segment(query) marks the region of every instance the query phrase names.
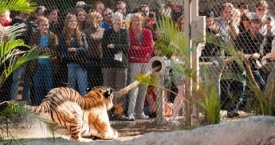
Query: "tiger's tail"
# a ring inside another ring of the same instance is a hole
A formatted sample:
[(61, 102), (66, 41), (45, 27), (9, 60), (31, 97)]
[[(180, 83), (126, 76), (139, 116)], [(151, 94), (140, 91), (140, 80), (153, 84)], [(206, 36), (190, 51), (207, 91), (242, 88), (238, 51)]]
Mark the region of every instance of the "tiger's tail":
[(31, 112), (37, 114), (45, 113), (49, 112), (49, 107), (46, 105), (34, 106), (26, 105), (25, 108), (29, 110)]

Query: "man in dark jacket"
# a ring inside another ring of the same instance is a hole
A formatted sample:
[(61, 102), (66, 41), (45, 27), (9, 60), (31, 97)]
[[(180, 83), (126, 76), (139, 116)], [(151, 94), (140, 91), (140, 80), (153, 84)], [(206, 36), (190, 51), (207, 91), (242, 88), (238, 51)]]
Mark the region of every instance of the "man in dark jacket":
[[(254, 78), (261, 90), (263, 90), (265, 86), (265, 82), (262, 76), (259, 71), (260, 66), (256, 59), (258, 59), (263, 56), (263, 51), (264, 47), (266, 44), (266, 40), (264, 36), (259, 33), (259, 31), (262, 25), (262, 21), (258, 18), (255, 18), (251, 20), (249, 30), (246, 31), (238, 35), (236, 39), (235, 46), (237, 50), (242, 52), (244, 56), (244, 59), (248, 59), (251, 68), (252, 74)], [(238, 98), (228, 109), (228, 115), (229, 117), (233, 117), (238, 115), (237, 111), (240, 104), (245, 98), (245, 89), (246, 85), (245, 76), (242, 81), (234, 81), (231, 85), (235, 87), (235, 89), (233, 89), (233, 96), (238, 96)], [(244, 77), (246, 73), (250, 73), (243, 70), (237, 65), (234, 66), (239, 69), (235, 69), (235, 74), (242, 74)]]

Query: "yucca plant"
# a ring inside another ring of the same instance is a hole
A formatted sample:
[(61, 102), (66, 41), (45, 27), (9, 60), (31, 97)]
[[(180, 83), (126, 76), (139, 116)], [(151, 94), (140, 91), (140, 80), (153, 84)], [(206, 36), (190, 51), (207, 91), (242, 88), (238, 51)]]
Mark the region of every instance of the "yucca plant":
[[(193, 50), (188, 46), (187, 45), (186, 40), (184, 37), (183, 33), (178, 27), (173, 20), (167, 17), (163, 16), (158, 19), (157, 20), (157, 29), (159, 36), (159, 37), (155, 44), (155, 49), (160, 49), (162, 52), (163, 56), (165, 56), (170, 59), (172, 55), (176, 55), (181, 60), (184, 62), (185, 66), (189, 66), (190, 63), (189, 58), (190, 55)], [(193, 74), (193, 70), (189, 68), (185, 67), (181, 64), (176, 63), (172, 60), (172, 64), (189, 78), (193, 79), (195, 78), (191, 75)]]
[(219, 95), (215, 92), (217, 92), (216, 88), (214, 84), (209, 85), (211, 86), (200, 86), (199, 92), (200, 92), (201, 97), (198, 101), (199, 105), (201, 106), (204, 111), (206, 116), (205, 117), (206, 120), (203, 121), (208, 124), (216, 124), (220, 123), (220, 112), (221, 104), (219, 99)]

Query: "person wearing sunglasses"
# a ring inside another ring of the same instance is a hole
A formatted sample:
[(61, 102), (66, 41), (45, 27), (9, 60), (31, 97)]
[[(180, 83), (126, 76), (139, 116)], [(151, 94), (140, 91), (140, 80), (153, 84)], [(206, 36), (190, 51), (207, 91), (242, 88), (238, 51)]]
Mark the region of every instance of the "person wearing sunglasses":
[(109, 8), (105, 8), (102, 12), (102, 16), (104, 21), (102, 22), (101, 27), (106, 30), (107, 30), (112, 27), (112, 19), (113, 11)]

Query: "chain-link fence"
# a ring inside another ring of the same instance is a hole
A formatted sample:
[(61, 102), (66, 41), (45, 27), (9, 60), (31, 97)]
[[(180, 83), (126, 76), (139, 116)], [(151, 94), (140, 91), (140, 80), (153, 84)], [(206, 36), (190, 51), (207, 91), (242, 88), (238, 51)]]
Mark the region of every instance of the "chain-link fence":
[[(71, 87), (77, 90), (83, 95), (91, 88), (95, 86), (106, 85), (118, 90), (133, 82), (137, 74), (147, 72), (146, 64), (154, 54), (154, 50), (153, 43), (157, 40), (156, 25), (156, 18), (160, 15), (166, 15), (170, 17), (177, 23), (177, 21), (183, 13), (183, 1), (179, 0), (163, 1), (151, 0), (153, 1), (139, 1), (129, 0), (124, 3), (120, 1), (110, 1), (106, 0), (98, 1), (89, 0), (80, 2), (75, 0), (68, 1), (62, 0), (37, 0), (38, 9), (27, 17), (28, 21), (24, 22), (29, 26), (27, 31), (22, 38), (28, 45), (33, 46), (49, 48), (55, 50), (50, 59), (39, 59), (33, 63), (30, 62), (22, 66), (9, 77), (1, 88), (1, 102), (5, 100), (23, 100), (33, 105), (39, 105), (42, 99), (51, 88), (58, 87)], [(267, 1), (268, 7), (265, 3), (261, 3), (257, 0), (238, 1), (236, 0), (199, 0), (199, 15), (207, 16), (207, 22), (209, 19), (210, 24), (207, 28), (212, 34), (219, 44), (227, 44), (249, 54), (259, 53), (262, 57), (271, 51), (275, 27), (275, 22), (273, 18), (274, 12), (272, 8), (275, 4), (272, 0)], [(156, 110), (155, 106), (157, 97), (156, 88), (149, 86), (138, 86), (138, 89), (134, 89), (119, 101), (122, 105), (124, 110), (123, 115), (117, 115), (111, 114), (109, 119), (118, 120), (124, 120), (145, 119), (156, 116)], [(220, 98), (223, 102), (222, 109), (236, 109), (240, 106), (244, 107), (246, 103), (242, 100), (247, 100), (245, 81), (236, 81), (232, 79), (227, 79), (223, 72), (220, 82)], [(228, 58), (232, 55), (221, 51), (221, 48), (213, 43), (206, 43), (199, 62), (205, 62), (212, 61), (213, 56), (224, 56), (221, 58)], [(144, 27), (151, 31), (145, 31), (138, 32), (130, 27), (138, 28), (138, 26), (130, 26), (130, 22), (133, 17), (137, 20), (141, 19), (139, 15), (135, 15), (136, 12), (142, 12), (146, 19)], [(257, 80), (261, 73), (262, 78), (257, 81), (263, 87), (271, 68), (258, 69), (253, 61), (252, 72)], [(41, 20), (37, 21), (42, 15), (49, 19), (49, 29), (55, 34), (50, 34), (45, 37), (39, 35), (44, 27), (38, 24), (46, 21)], [(249, 30), (250, 26), (258, 25), (258, 21), (253, 21), (250, 25), (245, 22), (259, 17), (264, 24), (261, 30), (254, 36)], [(166, 112), (169, 117), (174, 116), (171, 112), (176, 95), (172, 93), (166, 92), (167, 99)], [(231, 72), (239, 74), (245, 78), (245, 71), (239, 71), (239, 67), (233, 62), (228, 62), (225, 67), (224, 72)], [(119, 29), (119, 33), (116, 33), (117, 22), (113, 22), (111, 17), (120, 18), (119, 14), (114, 15), (115, 11), (122, 13), (124, 21), (122, 25), (123, 29)], [(178, 93), (181, 88), (174, 83), (166, 86), (174, 92)], [(85, 36), (71, 28), (73, 20), (78, 22), (79, 30), (83, 32)], [(22, 13), (11, 12), (11, 16), (14, 21), (23, 17)], [(181, 107), (177, 109), (176, 117), (183, 118), (182, 114), (184, 109)], [(232, 102), (233, 96), (239, 96)], [(183, 25), (184, 22), (178, 21), (178, 24)], [(76, 36), (71, 38), (74, 30)], [(233, 5), (223, 5), (228, 2)], [(177, 119), (171, 121), (177, 124)], [(98, 24), (100, 28), (96, 27)]]
[[(275, 3), (272, 1), (233, 1), (201, 1), (200, 6), (200, 15), (204, 15), (207, 16), (207, 30), (220, 44), (224, 45), (225, 43), (230, 45), (234, 50), (243, 52), (245, 54), (254, 55), (259, 53), (259, 57), (249, 57), (249, 64), (251, 67), (251, 71), (247, 70), (248, 63), (244, 65), (246, 69), (240, 69), (240, 65), (235, 61), (226, 63), (225, 67), (221, 76), (220, 85), (220, 97), (222, 101), (222, 108), (228, 110), (230, 117), (237, 115), (236, 110), (241, 109), (248, 111), (250, 107), (252, 107), (255, 102), (251, 100), (253, 94), (248, 86), (249, 86), (248, 81), (249, 76), (252, 76), (259, 88), (264, 91), (266, 87), (270, 88), (270, 84), (266, 86), (267, 79), (270, 72), (274, 65), (272, 61), (268, 59), (266, 64), (261, 61), (263, 57), (266, 58), (266, 55), (272, 51), (272, 43), (274, 35), (274, 11), (272, 8)], [(216, 47), (208, 43), (205, 48), (210, 51), (202, 52), (204, 56), (210, 55), (215, 56), (219, 56), (219, 47)], [(235, 75), (239, 74), (241, 78), (235, 79), (228, 77), (229, 71)], [(232, 55), (236, 55), (228, 50), (224, 52), (225, 58), (232, 57)], [(254, 34), (252, 28), (256, 28), (255, 32)], [(203, 56), (200, 60), (204, 61)], [(218, 29), (211, 29), (215, 27)], [(213, 19), (210, 17), (216, 17)], [(225, 4), (230, 3), (232, 4)]]

